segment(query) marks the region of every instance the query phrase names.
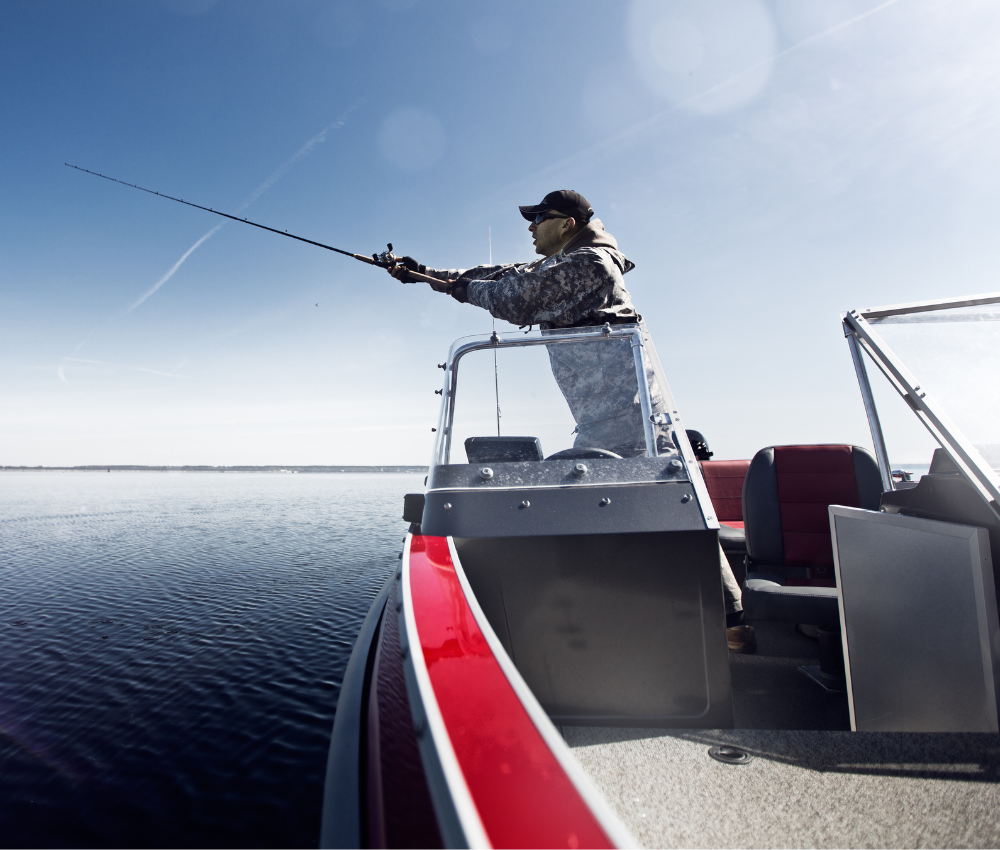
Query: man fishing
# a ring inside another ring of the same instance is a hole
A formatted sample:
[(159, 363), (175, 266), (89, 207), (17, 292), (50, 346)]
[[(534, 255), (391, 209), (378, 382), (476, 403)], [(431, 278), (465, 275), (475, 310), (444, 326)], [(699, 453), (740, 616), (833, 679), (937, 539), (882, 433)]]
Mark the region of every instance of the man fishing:
[(538, 205), (519, 207), (521, 215), (528, 220), (536, 251), (543, 258), (530, 263), (479, 266), (466, 270), (443, 270), (427, 268), (408, 257), (401, 258), (405, 266), (389, 270), (394, 277), (405, 282), (413, 280), (407, 272), (415, 271), (441, 278), (443, 284), (431, 286), (463, 303), (468, 302), (487, 310), (494, 316), (518, 325), (537, 324), (544, 328), (564, 328), (638, 321), (639, 317), (624, 286), (623, 275), (635, 267), (618, 249), (617, 242), (593, 216), (593, 210), (585, 198), (574, 190), (550, 192)]
[[(617, 248), (617, 242), (594, 216), (589, 202), (576, 191), (563, 190), (550, 193), (537, 205), (520, 207), (521, 216), (528, 220), (536, 251), (543, 258), (530, 263), (479, 266), (468, 270), (428, 269), (407, 256), (391, 273), (402, 282), (415, 281), (412, 271), (443, 279), (441, 284), (431, 283), (432, 288), (489, 311), (493, 316), (518, 325), (538, 325), (543, 330), (639, 322), (622, 277), (635, 266)], [(637, 387), (629, 345), (597, 346), (551, 346), (548, 351), (554, 376), (577, 423), (575, 447), (606, 449), (624, 457), (644, 455), (645, 447), (642, 414), (636, 397)], [(654, 381), (650, 385), (653, 407), (658, 409), (659, 394)]]
[[(430, 276), (441, 281), (429, 283), (433, 289), (489, 311), (494, 317), (519, 325), (538, 325), (543, 330), (642, 322), (624, 285), (623, 276), (635, 267), (618, 249), (617, 240), (606, 231), (587, 200), (575, 190), (561, 190), (548, 193), (539, 204), (519, 207), (541, 259), (528, 263), (477, 266), (466, 270), (429, 268), (406, 256), (388, 272), (400, 282), (416, 282)], [(623, 457), (645, 455), (641, 408), (636, 399), (637, 387), (634, 368), (610, 346), (549, 346), (553, 374), (577, 423), (575, 446), (605, 449)], [(719, 553), (727, 617), (727, 640), (731, 650), (753, 653), (757, 645), (752, 627), (744, 625), (740, 588), (721, 549)], [(649, 381), (652, 408), (656, 410), (663, 402), (655, 381)]]

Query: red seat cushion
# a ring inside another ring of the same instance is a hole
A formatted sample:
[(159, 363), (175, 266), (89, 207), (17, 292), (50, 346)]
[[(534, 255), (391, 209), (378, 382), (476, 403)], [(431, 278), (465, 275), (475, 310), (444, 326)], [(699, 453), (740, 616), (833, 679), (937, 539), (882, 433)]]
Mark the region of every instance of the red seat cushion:
[(702, 461), (701, 466), (709, 494), (716, 511), (718, 521), (731, 527), (743, 528), (742, 493), (743, 483), (750, 465), (750, 460)]
[(858, 493), (851, 446), (786, 446), (774, 448), (774, 465), (777, 481), (785, 566), (833, 567), (833, 558), (828, 509), (830, 504), (858, 507)]

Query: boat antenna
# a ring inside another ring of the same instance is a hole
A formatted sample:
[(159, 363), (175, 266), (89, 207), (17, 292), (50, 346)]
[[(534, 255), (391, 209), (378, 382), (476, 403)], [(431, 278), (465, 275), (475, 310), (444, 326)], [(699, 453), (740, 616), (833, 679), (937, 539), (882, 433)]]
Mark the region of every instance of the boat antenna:
[[(366, 263), (384, 268), (392, 268), (398, 264), (398, 259), (392, 252), (392, 244), (388, 243), (386, 252), (368, 256), (347, 251), (290, 233), (286, 230), (281, 230), (229, 214), (133, 184), (64, 162), (68, 167), (148, 193), (199, 209), (284, 236), (338, 253)], [(410, 277), (431, 282), (440, 282), (438, 279), (415, 272), (410, 272)]]
[[(497, 349), (494, 348), (495, 386), (495, 392), (497, 419), (497, 436), (500, 437), (500, 428), (501, 410), (499, 400), (498, 378)], [(488, 230), (489, 238), (489, 264), (492, 268), (492, 246), (491, 225)], [(493, 336), (496, 336), (495, 317), (492, 317), (492, 322)]]

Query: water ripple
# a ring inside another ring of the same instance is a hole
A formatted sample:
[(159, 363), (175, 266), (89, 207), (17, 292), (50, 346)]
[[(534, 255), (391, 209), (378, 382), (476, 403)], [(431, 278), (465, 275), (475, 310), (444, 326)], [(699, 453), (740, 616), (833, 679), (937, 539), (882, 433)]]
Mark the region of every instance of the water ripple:
[(342, 675), (360, 623), (383, 581), (395, 567), (404, 527), (399, 517), (403, 493), (420, 487), (420, 475), (277, 475), (4, 473), (0, 502), (0, 708), (0, 843), (6, 846), (315, 846), (327, 745)]

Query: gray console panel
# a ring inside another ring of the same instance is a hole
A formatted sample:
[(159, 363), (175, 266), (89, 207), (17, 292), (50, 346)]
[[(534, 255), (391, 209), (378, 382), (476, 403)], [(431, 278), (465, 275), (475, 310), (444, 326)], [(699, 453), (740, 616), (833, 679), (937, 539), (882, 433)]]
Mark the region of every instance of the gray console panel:
[(664, 481), (638, 484), (613, 484), (566, 487), (495, 488), (442, 490), (429, 490), (426, 494), (421, 528), (424, 534), (438, 536), (471, 537), (509, 537), (555, 535), (600, 535), (618, 532), (649, 532), (671, 530), (705, 530), (706, 524), (690, 481)]
[(532, 692), (556, 724), (721, 728), (734, 725), (717, 530), (654, 533), (464, 539), (455, 539), (458, 556), (485, 615)]

